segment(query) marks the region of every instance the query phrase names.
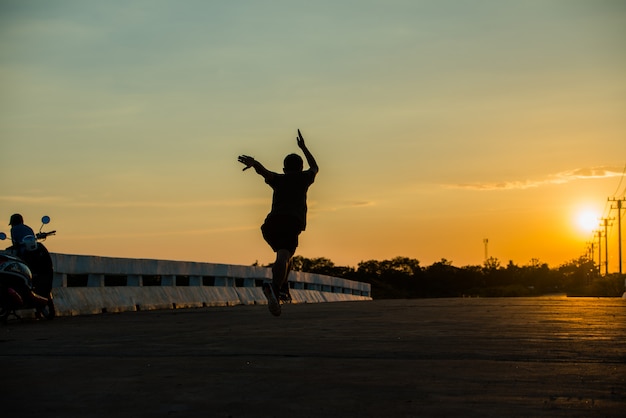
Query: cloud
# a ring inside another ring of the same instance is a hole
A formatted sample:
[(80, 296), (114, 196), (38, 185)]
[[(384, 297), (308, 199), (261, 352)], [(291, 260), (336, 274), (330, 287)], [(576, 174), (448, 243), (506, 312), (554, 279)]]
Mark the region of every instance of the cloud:
[(154, 201), (156, 200), (118, 201), (82, 200), (75, 200), (60, 196), (0, 196), (0, 202), (5, 202), (13, 204), (30, 204), (34, 205), (47, 204), (54, 204), (59, 207), (76, 208), (102, 208), (117, 209), (140, 208), (179, 208), (202, 207), (230, 207), (251, 206), (266, 205), (268, 200), (251, 198), (247, 199), (217, 200), (184, 201), (170, 200)]
[(9, 203), (28, 204), (43, 204), (48, 203), (59, 202), (63, 201), (63, 198), (54, 196), (0, 196), (0, 201)]
[(563, 184), (582, 179), (597, 179), (617, 177), (623, 176), (625, 171), (624, 168), (612, 166), (593, 167), (579, 168), (548, 175), (544, 178), (531, 180), (519, 180), (495, 182), (461, 183), (444, 185), (448, 188), (484, 191), (501, 190), (520, 190), (558, 184)]
[(140, 232), (120, 232), (116, 231), (104, 233), (83, 233), (64, 235), (64, 241), (79, 241), (87, 239), (91, 240), (112, 239), (126, 239), (149, 238), (161, 238), (166, 237), (170, 238), (180, 236), (202, 236), (234, 232), (258, 230), (258, 225), (248, 225), (244, 226), (226, 227), (215, 228), (176, 230), (171, 230), (161, 231), (163, 230)]
[(338, 202), (334, 205), (324, 206), (323, 208), (318, 206), (316, 201), (310, 206), (313, 212), (333, 212), (347, 209), (368, 207), (370, 206), (374, 206), (376, 203), (372, 201), (345, 201), (341, 202)]

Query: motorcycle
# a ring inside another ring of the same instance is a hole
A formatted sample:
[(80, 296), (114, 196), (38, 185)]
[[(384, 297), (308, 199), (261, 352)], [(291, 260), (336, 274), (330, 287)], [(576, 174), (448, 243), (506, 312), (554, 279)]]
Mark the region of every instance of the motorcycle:
[[(46, 247), (40, 241), (44, 241), (48, 237), (56, 234), (56, 231), (42, 232), (42, 228), (50, 222), (50, 216), (44, 216), (38, 233), (25, 237), (20, 245), (13, 245), (0, 253), (0, 322), (7, 323), (9, 316), (21, 317), (17, 314), (17, 310), (34, 309), (37, 318), (43, 317), (51, 321), (55, 317), (56, 313), (51, 291), (54, 273), (51, 257)], [(7, 237), (5, 233), (0, 232), (0, 240), (5, 240)]]

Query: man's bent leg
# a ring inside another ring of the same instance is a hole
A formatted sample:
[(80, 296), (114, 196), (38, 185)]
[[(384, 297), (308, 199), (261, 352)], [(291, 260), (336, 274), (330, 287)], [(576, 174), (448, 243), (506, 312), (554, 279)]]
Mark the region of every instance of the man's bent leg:
[(272, 268), (273, 278), (273, 283), (276, 289), (280, 289), (287, 282), (289, 271), (289, 267), (291, 256), (292, 255), (290, 251), (285, 249), (282, 249), (276, 252), (276, 260)]
[(281, 302), (286, 303), (292, 303), (292, 298), (290, 294), (289, 280), (289, 276), (291, 271), (293, 267), (293, 256), (288, 263), (287, 270), (285, 276), (285, 280), (282, 286), (279, 290), (279, 298)]

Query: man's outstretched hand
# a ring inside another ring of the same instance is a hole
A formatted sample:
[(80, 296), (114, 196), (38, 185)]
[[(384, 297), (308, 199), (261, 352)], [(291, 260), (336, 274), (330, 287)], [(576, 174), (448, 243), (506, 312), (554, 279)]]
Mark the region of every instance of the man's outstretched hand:
[(243, 168), (243, 172), (244, 171), (250, 168), (254, 165), (255, 161), (253, 157), (245, 155), (242, 155), (238, 157), (238, 161), (246, 166)]

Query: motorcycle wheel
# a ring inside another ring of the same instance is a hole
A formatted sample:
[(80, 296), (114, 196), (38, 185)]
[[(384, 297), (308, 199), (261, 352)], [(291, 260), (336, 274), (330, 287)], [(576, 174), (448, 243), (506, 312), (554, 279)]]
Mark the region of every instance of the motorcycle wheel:
[(36, 311), (37, 313), (42, 315), (45, 319), (51, 320), (55, 318), (56, 314), (54, 303), (52, 298), (50, 297), (47, 304), (41, 308), (37, 308)]
[(7, 323), (8, 317), (10, 313), (10, 311), (2, 306), (0, 306), (0, 323), (5, 324)]
[(7, 293), (5, 288), (4, 287), (0, 293), (0, 323), (5, 324), (7, 323), (8, 319), (9, 316), (12, 310), (9, 308), (10, 304)]

